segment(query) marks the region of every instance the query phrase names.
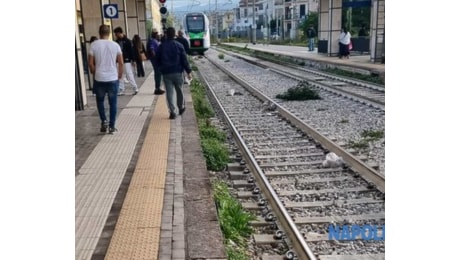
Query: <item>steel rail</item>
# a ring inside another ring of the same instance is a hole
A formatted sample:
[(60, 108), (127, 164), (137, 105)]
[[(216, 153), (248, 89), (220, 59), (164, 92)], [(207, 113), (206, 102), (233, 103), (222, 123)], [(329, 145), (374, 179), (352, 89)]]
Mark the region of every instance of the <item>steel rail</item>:
[(384, 193), (385, 191), (385, 178), (379, 173), (341, 147), (337, 145), (332, 141), (320, 133), (296, 116), (257, 89), (252, 87), (252, 86), (239, 77), (218, 64), (209, 59), (208, 60), (234, 80), (246, 88), (250, 93), (264, 102), (269, 102), (275, 106), (280, 115), (318, 142), (326, 149), (334, 153), (342, 158), (350, 168), (357, 172), (367, 181), (375, 185), (378, 190)]
[[(295, 60), (295, 57), (289, 56), (282, 54), (278, 54), (267, 52), (260, 50), (254, 50), (253, 56), (247, 54), (243, 54), (230, 50), (230, 51), (222, 47), (213, 47), (213, 49), (221, 51), (233, 56), (240, 58), (256, 65), (255, 61), (247, 58), (248, 57), (278, 64), (310, 73), (320, 76), (333, 79), (342, 81), (364, 87), (369, 88), (373, 90), (384, 92), (385, 90), (384, 85), (379, 84), (353, 78), (345, 76), (339, 76), (325, 72), (322, 72), (318, 70), (305, 68), (299, 68), (291, 62), (287, 62), (282, 60), (276, 59), (277, 55), (281, 57), (287, 57)], [(266, 54), (270, 54), (274, 55), (273, 58), (259, 55), (259, 53)], [(361, 68), (357, 68), (355, 69), (367, 71), (365, 69)], [(302, 58), (298, 58), (304, 61), (309, 59)], [(341, 67), (341, 64), (336, 66)]]
[(317, 260), (311, 249), (307, 245), (305, 240), (287, 211), (278, 197), (276, 193), (265, 176), (262, 169), (260, 168), (252, 154), (222, 105), (218, 99), (216, 94), (209, 85), (209, 83), (200, 73), (200, 77), (207, 86), (212, 98), (223, 114), (224, 119), (230, 128), (236, 143), (239, 148), (248, 168), (253, 174), (258, 184), (266, 199), (270, 204), (277, 216), (282, 216), (277, 220), (279, 221), (291, 242), (296, 253), (299, 259)]
[[(301, 81), (307, 81), (312, 85), (318, 88), (332, 92), (338, 94), (344, 95), (357, 101), (364, 103), (368, 102), (375, 107), (385, 111), (385, 103), (375, 99), (367, 97), (357, 93), (349, 91), (330, 85), (312, 80), (301, 76), (295, 75), (289, 72), (284, 71), (262, 64), (258, 63), (255, 61), (247, 59), (243, 57), (239, 54), (238, 57), (246, 61), (247, 62), (265, 69), (268, 69), (272, 71), (281, 75)], [(326, 75), (322, 73), (307, 71), (307, 72), (311, 73), (335, 80), (340, 80), (345, 82), (355, 84), (349, 80), (342, 80), (338, 77), (334, 76)], [(367, 86), (362, 86), (360, 83), (359, 87), (369, 88), (376, 91), (381, 91), (374, 88)], [(293, 69), (299, 69), (289, 64), (284, 64)], [(228, 50), (224, 52), (228, 54)], [(278, 61), (280, 64), (284, 62)], [(273, 61), (268, 60), (272, 63)], [(233, 55), (232, 53), (228, 55)], [(256, 58), (260, 59), (259, 57)]]

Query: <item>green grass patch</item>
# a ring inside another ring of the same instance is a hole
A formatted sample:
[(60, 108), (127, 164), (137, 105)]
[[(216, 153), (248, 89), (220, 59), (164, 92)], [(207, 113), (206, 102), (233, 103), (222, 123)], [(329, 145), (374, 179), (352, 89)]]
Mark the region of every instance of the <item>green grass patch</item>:
[(250, 260), (250, 258), (247, 254), (244, 249), (238, 247), (233, 245), (227, 245), (225, 246), (227, 255), (229, 260)]
[(351, 148), (358, 150), (363, 150), (368, 148), (369, 146), (369, 142), (367, 140), (363, 139), (356, 141), (349, 141), (348, 146)]
[(277, 98), (287, 100), (316, 100), (321, 99), (317, 91), (311, 88), (309, 83), (306, 81), (302, 81), (296, 86), (288, 89), (285, 93), (279, 94), (275, 97)]
[(324, 70), (325, 72), (341, 76), (344, 76), (352, 78), (369, 82), (384, 85), (384, 80), (377, 75), (365, 75), (360, 73), (352, 72), (336, 68), (328, 68)]
[(221, 141), (211, 138), (201, 139), (201, 144), (206, 162), (207, 168), (208, 170), (217, 171), (223, 170), (229, 161), (229, 154), (228, 149)]
[(207, 169), (214, 171), (219, 171), (225, 168), (226, 164), (230, 161), (228, 149), (226, 145), (225, 146), (226, 137), (225, 133), (212, 126), (208, 118), (214, 117), (214, 112), (206, 97), (206, 91), (203, 85), (198, 81), (194, 79), (191, 83), (190, 86), (195, 113), (198, 119), (198, 125), (200, 134), (201, 144), (206, 161)]
[(361, 139), (354, 141), (349, 141), (348, 144), (349, 147), (357, 150), (361, 150), (368, 149), (369, 147), (370, 142), (376, 141), (382, 138), (384, 138), (384, 131), (382, 130), (364, 130), (361, 134)]
[(364, 130), (361, 134), (362, 137), (371, 141), (380, 139), (384, 137), (384, 131), (382, 130)]
[(213, 196), (218, 209), (219, 221), (222, 232), (224, 236), (228, 259), (241, 260), (250, 259), (248, 255), (245, 253), (247, 248), (247, 241), (253, 232), (250, 222), (256, 220), (256, 217), (252, 214), (244, 210), (240, 202), (232, 196), (229, 191), (226, 183), (221, 181), (215, 181), (213, 184)]
[(199, 81), (193, 79), (190, 85), (190, 87), (192, 95), (193, 104), (195, 109), (196, 115), (199, 118), (209, 118), (214, 116), (214, 112), (212, 108), (206, 98), (206, 91)]
[(203, 139), (214, 139), (221, 142), (225, 142), (226, 140), (226, 134), (218, 129), (211, 125), (210, 124), (208, 120), (204, 120), (202, 119), (200, 120), (199, 121), (199, 126), (200, 138)]
[(224, 59), (224, 54), (223, 53), (219, 53), (218, 56), (219, 59)]

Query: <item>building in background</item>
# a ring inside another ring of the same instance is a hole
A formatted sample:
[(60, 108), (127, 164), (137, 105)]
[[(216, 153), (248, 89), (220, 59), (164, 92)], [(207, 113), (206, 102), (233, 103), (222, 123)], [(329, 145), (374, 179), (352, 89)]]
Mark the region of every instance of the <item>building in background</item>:
[(145, 44), (152, 27), (159, 29), (161, 28), (161, 17), (159, 11), (160, 3), (156, 0), (75, 0), (75, 7), (76, 12), (75, 17), (75, 37), (76, 41), (75, 46), (75, 66), (76, 70), (75, 101), (75, 110), (83, 110), (87, 104), (86, 97), (86, 91), (92, 89), (92, 77), (88, 69), (87, 59), (91, 36), (95, 36), (99, 37), (98, 32), (99, 26), (102, 24), (110, 25), (111, 29), (121, 26), (130, 40), (135, 34), (139, 35)]

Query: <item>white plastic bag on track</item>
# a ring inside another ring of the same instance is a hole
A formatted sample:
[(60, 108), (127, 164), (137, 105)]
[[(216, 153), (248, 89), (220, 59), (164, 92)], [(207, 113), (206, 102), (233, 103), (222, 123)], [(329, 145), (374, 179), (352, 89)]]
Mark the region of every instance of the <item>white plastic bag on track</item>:
[(340, 167), (344, 164), (343, 159), (332, 152), (331, 152), (326, 155), (326, 159), (322, 162), (323, 167), (326, 168), (335, 168)]

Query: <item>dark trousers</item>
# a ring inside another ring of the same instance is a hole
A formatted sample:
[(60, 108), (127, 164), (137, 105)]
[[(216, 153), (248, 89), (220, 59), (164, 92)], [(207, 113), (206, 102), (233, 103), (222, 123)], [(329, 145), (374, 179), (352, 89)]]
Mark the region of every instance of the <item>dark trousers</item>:
[(162, 76), (159, 67), (159, 65), (155, 64), (157, 63), (151, 60), (152, 65), (154, 70), (154, 74), (155, 88), (157, 90), (161, 89), (160, 88)]
[(345, 44), (339, 43), (339, 57), (348, 56), (349, 56), (350, 52), (349, 51), (349, 45)]
[(138, 77), (144, 77), (145, 75), (144, 67), (143, 64), (142, 60), (136, 60), (136, 64), (137, 72)]

